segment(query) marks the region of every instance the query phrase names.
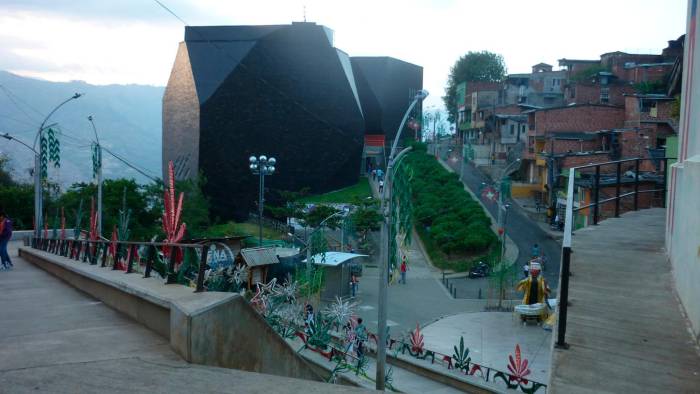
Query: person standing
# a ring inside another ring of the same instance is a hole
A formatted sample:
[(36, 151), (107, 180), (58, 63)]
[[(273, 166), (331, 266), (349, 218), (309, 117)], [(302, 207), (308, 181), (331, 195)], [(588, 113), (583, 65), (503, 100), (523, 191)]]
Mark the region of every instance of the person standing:
[(384, 181), (380, 179), (379, 182), (379, 193), (382, 193), (383, 191), (384, 185)]
[(401, 281), (405, 286), (406, 282), (406, 276), (407, 266), (406, 257), (404, 254), (400, 268), (401, 280)]
[(350, 281), (351, 289), (351, 293), (353, 298), (357, 297), (356, 296), (357, 289), (359, 282), (359, 281), (356, 275), (353, 274), (351, 277), (351, 283)]
[(362, 318), (358, 318), (357, 322), (357, 326), (355, 328), (355, 334), (357, 343), (356, 347), (358, 358), (362, 359), (364, 354), (364, 343), (367, 338), (367, 330), (364, 324)]
[(4, 212), (0, 211), (0, 259), (3, 269), (10, 269), (13, 265), (10, 258), (7, 248), (10, 240), (12, 236), (12, 221), (8, 218)]

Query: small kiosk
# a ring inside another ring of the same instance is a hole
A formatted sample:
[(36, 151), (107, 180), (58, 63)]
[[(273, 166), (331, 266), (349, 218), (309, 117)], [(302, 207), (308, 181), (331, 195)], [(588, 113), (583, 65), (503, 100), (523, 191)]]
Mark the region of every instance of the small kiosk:
[(361, 259), (368, 255), (340, 252), (327, 252), (324, 254), (317, 254), (311, 257), (314, 265), (323, 266), (325, 270), (325, 285), (320, 294), (322, 300), (334, 300), (336, 296), (344, 298), (350, 296), (351, 292), (350, 286), (352, 266), (361, 264)]

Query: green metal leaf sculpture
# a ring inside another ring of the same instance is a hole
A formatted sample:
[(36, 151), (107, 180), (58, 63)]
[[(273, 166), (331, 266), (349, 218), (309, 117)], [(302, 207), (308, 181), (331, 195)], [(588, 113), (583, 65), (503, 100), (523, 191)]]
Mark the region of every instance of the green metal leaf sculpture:
[(464, 370), (468, 369), (471, 359), (469, 356), (469, 349), (464, 346), (464, 340), (462, 335), (460, 338), (459, 348), (456, 346), (454, 346), (454, 353), (452, 357), (455, 361), (454, 368), (458, 370)]

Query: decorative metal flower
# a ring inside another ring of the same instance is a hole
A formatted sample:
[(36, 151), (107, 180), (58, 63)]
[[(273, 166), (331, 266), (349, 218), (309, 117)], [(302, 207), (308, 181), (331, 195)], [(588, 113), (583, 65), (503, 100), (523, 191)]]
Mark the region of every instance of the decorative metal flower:
[(295, 303), (285, 304), (277, 309), (276, 313), (283, 321), (297, 326), (301, 326), (304, 324), (303, 315), (303, 306)]
[(423, 352), (424, 344), (424, 336), (421, 334), (419, 324), (417, 323), (415, 331), (411, 332), (410, 339), (413, 352), (420, 354)]
[(336, 296), (335, 302), (329, 305), (324, 311), (327, 316), (331, 318), (336, 322), (341, 325), (345, 325), (346, 323), (354, 313), (355, 309), (358, 305), (357, 302), (344, 301), (341, 297)]
[(296, 282), (291, 281), (290, 278), (287, 278), (282, 286), (278, 286), (276, 289), (276, 295), (286, 298), (284, 299), (289, 302), (294, 302), (296, 299), (297, 291), (298, 287)]
[(521, 382), (527, 385), (528, 380), (524, 378), (532, 372), (528, 368), (528, 360), (521, 358), (521, 351), (519, 345), (520, 344), (516, 344), (515, 354), (515, 358), (514, 360), (513, 355), (509, 355), (509, 364), (507, 367), (511, 374), (509, 377), (510, 382), (511, 381)]
[(249, 273), (247, 266), (241, 264), (234, 266), (229, 267), (227, 272), (229, 276), (228, 283), (234, 283), (239, 286), (243, 283), (248, 281)]

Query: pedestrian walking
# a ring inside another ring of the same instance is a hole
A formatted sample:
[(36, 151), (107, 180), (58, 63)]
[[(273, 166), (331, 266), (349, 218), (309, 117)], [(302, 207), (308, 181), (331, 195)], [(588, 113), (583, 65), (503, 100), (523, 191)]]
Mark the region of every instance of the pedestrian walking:
[(384, 173), (382, 169), (377, 169), (377, 179), (381, 181), (383, 180)]
[(351, 283), (350, 281), (351, 288), (351, 292), (353, 299), (356, 295), (357, 289), (359, 282), (359, 281), (356, 275), (353, 274), (351, 277)]
[(400, 268), (401, 280), (401, 281), (405, 286), (406, 282), (406, 278), (407, 264), (406, 257), (404, 254)]
[(4, 212), (0, 211), (0, 260), (2, 269), (10, 269), (13, 265), (10, 258), (7, 248), (9, 242), (12, 236), (12, 222), (7, 216)]
[(383, 180), (379, 180), (379, 193), (382, 193), (383, 192), (384, 182)]
[(376, 169), (372, 169), (371, 173), (372, 177), (373, 182), (375, 179), (376, 181), (377, 175), (377, 171)]
[(357, 322), (359, 322), (355, 328), (356, 344), (356, 349), (358, 358), (362, 359), (364, 355), (364, 343), (367, 338), (367, 330), (364, 324), (362, 318), (358, 318)]
[(540, 248), (538, 244), (536, 243), (535, 243), (532, 248), (531, 251), (531, 256), (532, 258), (536, 258), (540, 256)]

